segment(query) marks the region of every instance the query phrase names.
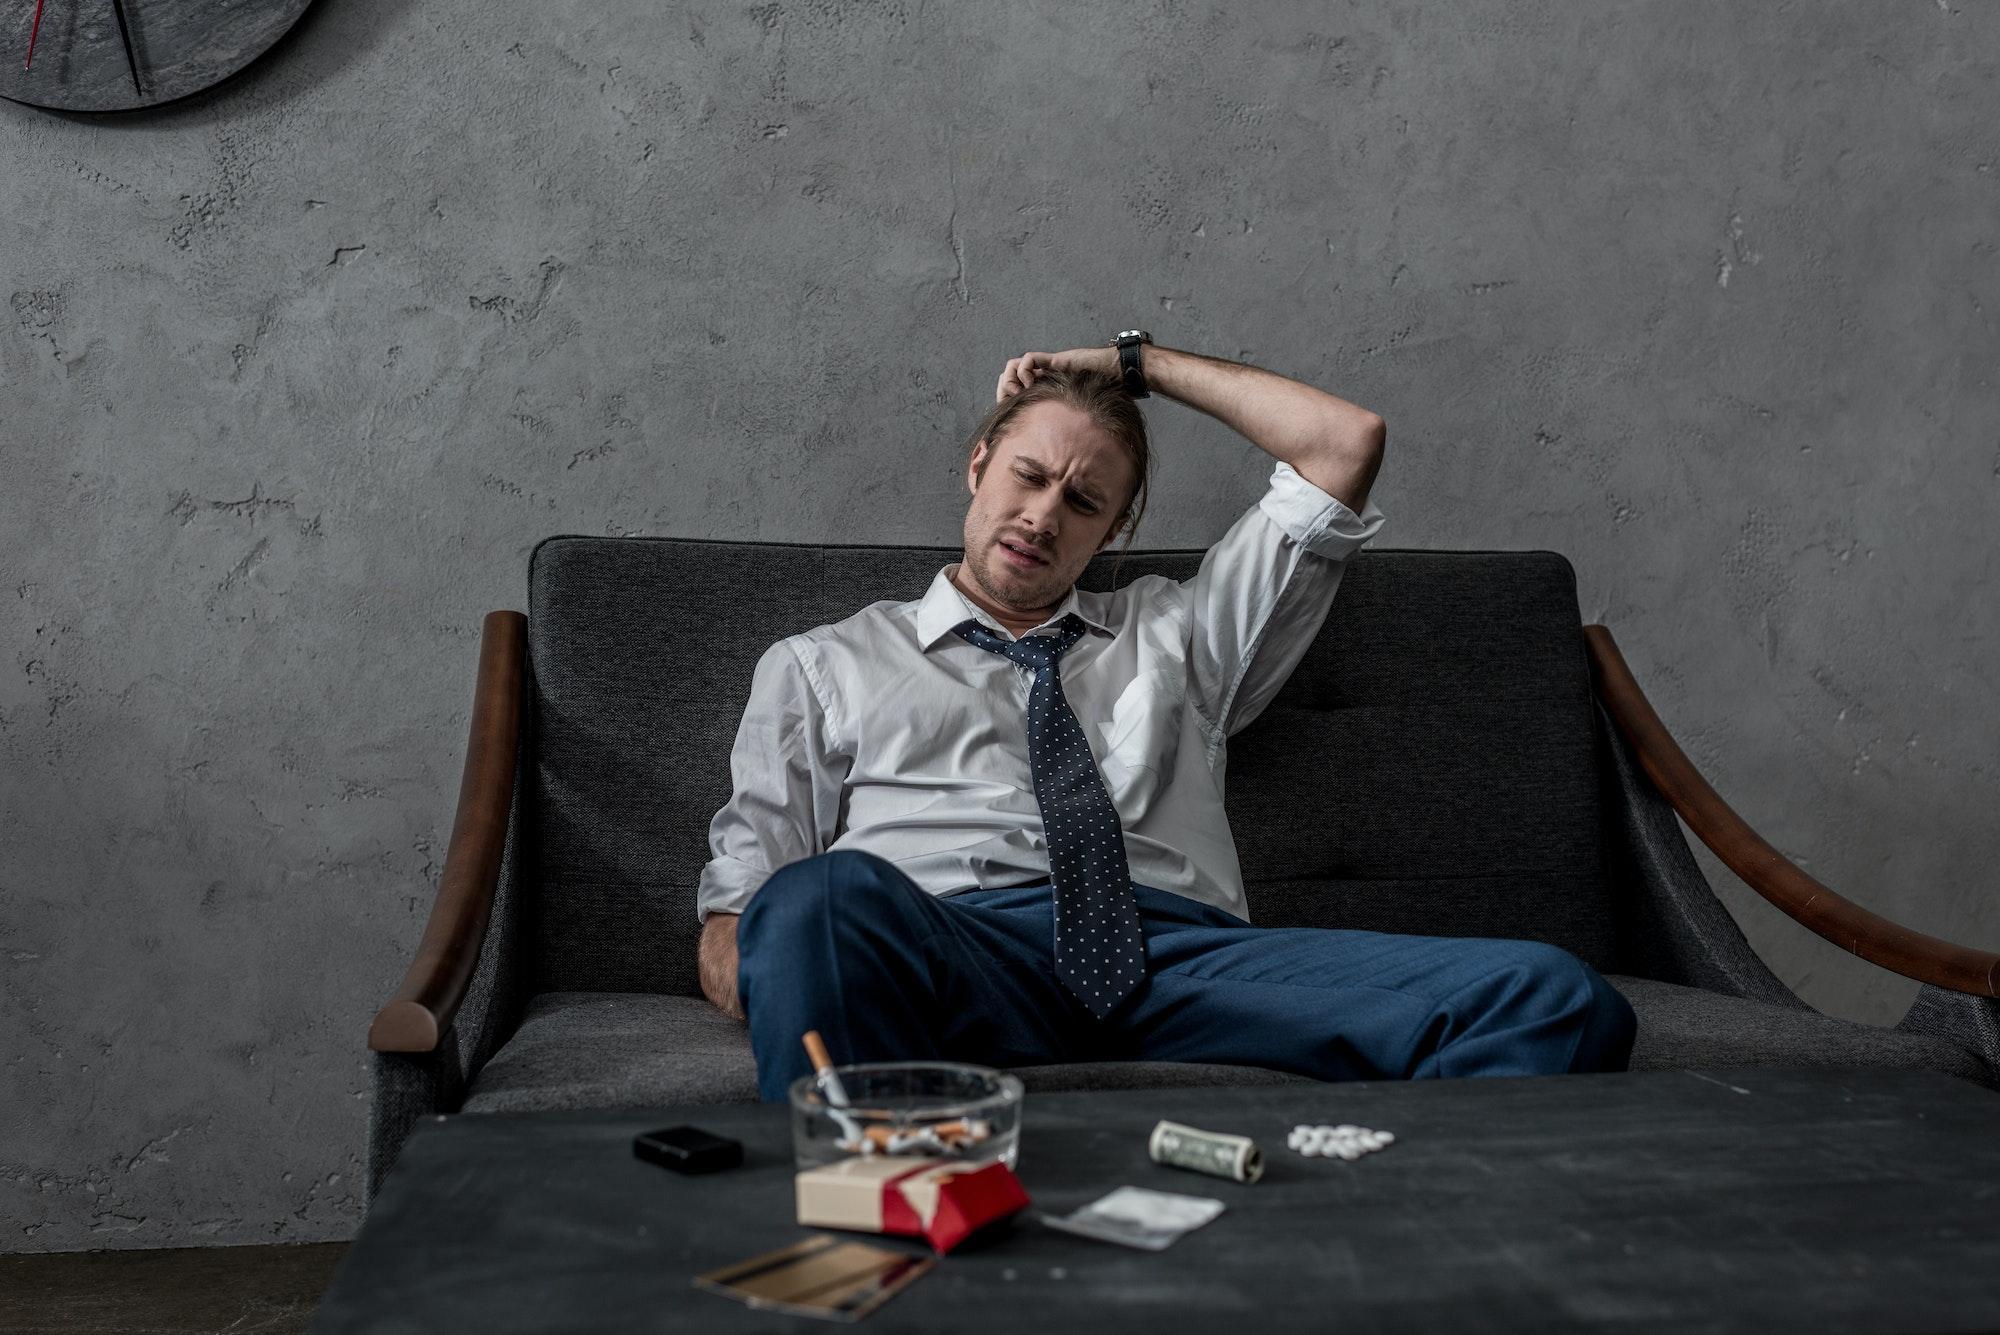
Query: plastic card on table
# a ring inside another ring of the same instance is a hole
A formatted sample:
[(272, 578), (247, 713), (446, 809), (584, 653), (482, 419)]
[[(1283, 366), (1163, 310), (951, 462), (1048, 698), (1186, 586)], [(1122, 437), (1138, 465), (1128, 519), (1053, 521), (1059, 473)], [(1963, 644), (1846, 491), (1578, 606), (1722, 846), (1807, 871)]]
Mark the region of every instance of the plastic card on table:
[(818, 1234), (791, 1246), (696, 1276), (695, 1285), (757, 1308), (790, 1314), (850, 1322), (866, 1315), (931, 1268), (935, 1259)]
[(1219, 1200), (1125, 1185), (1066, 1216), (1042, 1215), (1042, 1223), (1059, 1230), (1145, 1250), (1164, 1250), (1183, 1235), (1211, 1221), (1227, 1207)]

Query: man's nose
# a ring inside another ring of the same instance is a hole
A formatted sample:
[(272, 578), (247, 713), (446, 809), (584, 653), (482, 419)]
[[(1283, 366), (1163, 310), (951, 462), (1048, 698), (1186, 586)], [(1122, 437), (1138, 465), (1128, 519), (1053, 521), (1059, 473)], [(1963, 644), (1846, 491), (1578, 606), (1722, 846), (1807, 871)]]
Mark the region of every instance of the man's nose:
[(1031, 533), (1045, 545), (1053, 545), (1057, 537), (1059, 508), (1055, 502), (1038, 499), (1030, 502), (1023, 510), (1022, 521)]

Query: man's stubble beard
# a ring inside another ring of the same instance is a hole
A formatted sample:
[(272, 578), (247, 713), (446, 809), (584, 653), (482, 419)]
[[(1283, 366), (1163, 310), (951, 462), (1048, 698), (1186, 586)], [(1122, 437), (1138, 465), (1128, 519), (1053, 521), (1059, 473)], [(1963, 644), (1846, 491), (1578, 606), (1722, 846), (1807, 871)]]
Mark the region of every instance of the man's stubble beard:
[(1039, 575), (1033, 583), (1015, 585), (1016, 592), (1024, 588), (1030, 590), (1033, 601), (1024, 606), (1014, 600), (1015, 596), (995, 587), (995, 583), (989, 576), (989, 563), (1001, 560), (994, 552), (997, 534), (988, 534), (983, 540), (983, 550), (979, 559), (975, 559), (968, 553), (965, 565), (974, 581), (988, 598), (1000, 605), (1024, 612), (1046, 607), (1060, 600), (1067, 591), (1067, 584), (1060, 589), (1049, 589), (1041, 581)]

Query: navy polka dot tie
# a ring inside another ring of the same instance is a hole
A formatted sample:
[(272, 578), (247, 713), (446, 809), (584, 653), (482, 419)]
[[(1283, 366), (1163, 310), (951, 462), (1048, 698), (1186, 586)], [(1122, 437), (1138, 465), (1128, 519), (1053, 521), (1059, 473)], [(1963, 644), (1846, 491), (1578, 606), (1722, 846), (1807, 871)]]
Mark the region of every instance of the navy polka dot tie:
[(1034, 635), (1018, 641), (1004, 641), (973, 618), (954, 627), (954, 632), (979, 647), (1008, 658), (1036, 673), (1029, 699), (1027, 728), (1032, 779), (1046, 834), (1054, 891), (1054, 958), (1057, 977), (1100, 1021), (1137, 987), (1145, 975), (1144, 941), (1131, 888), (1121, 826), (1082, 730), (1065, 697), (1060, 680), (1060, 658), (1086, 632), (1084, 622), (1072, 612), (1059, 623), (1060, 635)]

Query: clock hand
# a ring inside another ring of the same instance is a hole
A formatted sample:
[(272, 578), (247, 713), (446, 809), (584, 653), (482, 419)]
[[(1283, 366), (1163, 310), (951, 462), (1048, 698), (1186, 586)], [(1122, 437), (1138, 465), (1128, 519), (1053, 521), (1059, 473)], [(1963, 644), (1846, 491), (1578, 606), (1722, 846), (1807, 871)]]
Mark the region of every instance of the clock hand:
[(43, 10), (44, 0), (37, 0), (31, 31), (30, 39), (23, 68), (25, 72), (31, 68), (35, 45)]
[(113, 5), (133, 84), (136, 94), (143, 97), (144, 93), (141, 87), (134, 53), (128, 29), (124, 0), (113, 0)]

